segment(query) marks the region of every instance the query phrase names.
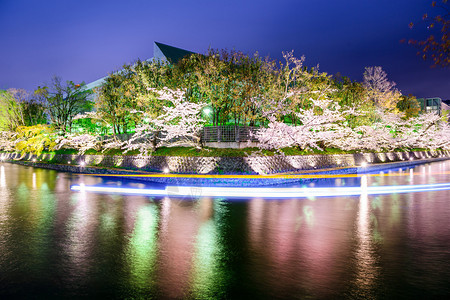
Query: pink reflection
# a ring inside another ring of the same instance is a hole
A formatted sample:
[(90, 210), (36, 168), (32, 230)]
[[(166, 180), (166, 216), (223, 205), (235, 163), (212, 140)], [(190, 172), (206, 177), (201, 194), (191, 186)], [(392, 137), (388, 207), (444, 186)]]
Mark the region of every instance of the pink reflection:
[(158, 283), (165, 295), (172, 299), (179, 299), (183, 298), (185, 292), (188, 290), (189, 278), (192, 265), (195, 239), (200, 225), (200, 220), (198, 211), (194, 207), (196, 202), (173, 199), (167, 197), (162, 200), (161, 217), (161, 227), (159, 237), (159, 265), (164, 267), (158, 270)]
[(361, 293), (366, 294), (371, 292), (375, 281), (378, 276), (378, 272), (376, 266), (376, 256), (374, 252), (373, 229), (371, 225), (371, 208), (367, 193), (367, 177), (363, 176), (361, 179), (361, 187), (363, 191), (362, 195), (360, 196), (359, 203), (356, 232), (357, 246), (355, 255), (356, 263), (356, 275), (353, 285), (355, 293)]
[(75, 199), (58, 199), (58, 209), (65, 212), (72, 211), (72, 214), (61, 219), (64, 216), (59, 216), (60, 228), (65, 228), (66, 240), (63, 245), (70, 261), (70, 266), (67, 271), (74, 273), (72, 276), (87, 275), (92, 264), (91, 259), (96, 246), (92, 243), (93, 242), (98, 225), (98, 210), (93, 200), (88, 198), (86, 192), (81, 192), (73, 197)]
[[(330, 292), (328, 289), (339, 276), (336, 276), (346, 253), (346, 242), (351, 236), (344, 230), (338, 230), (342, 225), (351, 227), (353, 220), (352, 209), (345, 209), (346, 198), (328, 198), (317, 200), (300, 200), (296, 199), (284, 201), (265, 201), (261, 199), (255, 199), (249, 202), (248, 217), (249, 246), (254, 260), (252, 266), (260, 269), (250, 270), (259, 276), (260, 281), (271, 286), (275, 294), (282, 295), (295, 290), (302, 286), (320, 291), (319, 297), (324, 297)], [(329, 214), (330, 210), (335, 210), (335, 214)], [(351, 201), (349, 205), (354, 205)]]

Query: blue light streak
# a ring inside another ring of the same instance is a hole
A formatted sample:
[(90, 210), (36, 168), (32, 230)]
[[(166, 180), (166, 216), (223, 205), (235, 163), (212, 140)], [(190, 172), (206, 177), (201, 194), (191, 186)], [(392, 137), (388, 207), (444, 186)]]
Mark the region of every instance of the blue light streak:
[(439, 184), (405, 185), (389, 186), (373, 186), (367, 187), (363, 186), (353, 187), (328, 187), (314, 188), (310, 187), (294, 188), (275, 188), (277, 187), (264, 188), (256, 187), (252, 188), (226, 187), (168, 186), (164, 189), (129, 188), (119, 187), (110, 187), (77, 185), (71, 186), (71, 190), (83, 192), (108, 193), (117, 194), (171, 197), (214, 197), (237, 198), (253, 198), (257, 197), (264, 198), (297, 198), (320, 197), (351, 196), (358, 196), (362, 194), (373, 195), (401, 193), (424, 192), (446, 190), (450, 190), (450, 183), (441, 183)]

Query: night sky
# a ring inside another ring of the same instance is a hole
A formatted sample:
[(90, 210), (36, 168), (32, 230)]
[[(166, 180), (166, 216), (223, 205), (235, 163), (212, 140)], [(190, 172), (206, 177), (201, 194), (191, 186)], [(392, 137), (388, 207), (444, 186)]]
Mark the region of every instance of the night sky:
[[(296, 56), (306, 55), (306, 65), (311, 66), (319, 65), (321, 71), (333, 74), (338, 72), (360, 82), (365, 66), (382, 66), (390, 78), (404, 94), (412, 94), (418, 97), (438, 97), (450, 100), (450, 69), (430, 69), (431, 62), (424, 61), (416, 55), (417, 49), (398, 41), (411, 38), (423, 39), (428, 33), (420, 19), (425, 12), (431, 14), (436, 10), (431, 7), (431, 0), (331, 0), (223, 1), (204, 0), (182, 1), (146, 1), (130, 0), (126, 1), (64, 0), (0, 0), (0, 89), (17, 88), (33, 90), (38, 86), (49, 82), (54, 74), (67, 80), (91, 82), (139, 58), (143, 60), (153, 57), (153, 42), (156, 41), (200, 53), (205, 53), (209, 47), (219, 49), (237, 49), (249, 54), (257, 51), (263, 56), (282, 59), (282, 51), (294, 50)], [(418, 24), (413, 30), (407, 26), (412, 21)]]

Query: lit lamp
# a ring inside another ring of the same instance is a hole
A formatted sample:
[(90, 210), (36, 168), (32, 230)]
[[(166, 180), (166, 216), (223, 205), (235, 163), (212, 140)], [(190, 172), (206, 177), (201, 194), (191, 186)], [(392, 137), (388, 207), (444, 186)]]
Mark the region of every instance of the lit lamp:
[(212, 113), (212, 109), (209, 107), (207, 107), (203, 109), (203, 113), (208, 117), (210, 117)]

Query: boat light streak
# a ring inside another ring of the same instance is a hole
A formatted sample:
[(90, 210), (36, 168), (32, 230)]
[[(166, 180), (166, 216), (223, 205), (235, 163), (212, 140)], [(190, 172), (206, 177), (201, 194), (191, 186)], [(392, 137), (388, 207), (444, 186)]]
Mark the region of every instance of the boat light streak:
[(135, 188), (113, 187), (90, 186), (76, 185), (72, 186), (70, 190), (101, 193), (126, 194), (133, 195), (158, 196), (181, 197), (191, 196), (202, 197), (250, 198), (258, 197), (263, 198), (305, 198), (313, 196), (318, 197), (351, 196), (357, 196), (363, 194), (373, 195), (399, 193), (406, 193), (432, 191), (446, 190), (450, 190), (450, 183), (442, 183), (440, 184), (402, 185), (395, 186), (347, 187), (328, 187), (312, 188), (308, 187), (298, 188), (262, 188), (256, 187), (252, 188), (228, 187), (210, 187), (168, 186), (164, 189), (153, 189)]

